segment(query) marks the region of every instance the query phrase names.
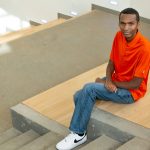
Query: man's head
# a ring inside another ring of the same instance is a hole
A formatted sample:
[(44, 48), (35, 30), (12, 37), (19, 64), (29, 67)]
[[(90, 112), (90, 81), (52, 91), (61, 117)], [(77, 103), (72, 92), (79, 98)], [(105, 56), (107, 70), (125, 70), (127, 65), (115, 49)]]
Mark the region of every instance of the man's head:
[(119, 15), (119, 25), (120, 29), (125, 37), (128, 42), (129, 40), (129, 42), (133, 39), (136, 34), (138, 30), (139, 24), (140, 19), (139, 14), (135, 9), (131, 8), (127, 8), (123, 10), (122, 10)]

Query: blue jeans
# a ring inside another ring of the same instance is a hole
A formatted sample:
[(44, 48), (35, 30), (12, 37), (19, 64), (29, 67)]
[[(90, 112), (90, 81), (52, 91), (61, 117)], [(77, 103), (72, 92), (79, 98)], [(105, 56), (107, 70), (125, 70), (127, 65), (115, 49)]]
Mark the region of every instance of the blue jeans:
[(98, 99), (101, 100), (112, 101), (118, 103), (129, 104), (134, 102), (134, 100), (131, 94), (128, 90), (118, 88), (116, 93), (108, 91), (102, 83), (88, 83), (80, 90), (75, 93), (74, 97), (74, 101), (75, 105), (74, 114), (73, 114), (69, 129), (74, 132), (79, 134), (82, 133), (86, 132), (88, 123), (90, 119), (91, 113), (96, 100)]

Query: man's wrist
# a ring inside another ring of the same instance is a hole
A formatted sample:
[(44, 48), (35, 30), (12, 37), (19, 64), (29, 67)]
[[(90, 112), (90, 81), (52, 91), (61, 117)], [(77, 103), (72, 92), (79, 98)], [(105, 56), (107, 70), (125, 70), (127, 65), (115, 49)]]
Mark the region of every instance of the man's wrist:
[(111, 82), (112, 82), (112, 79), (110, 77), (106, 77), (106, 81)]

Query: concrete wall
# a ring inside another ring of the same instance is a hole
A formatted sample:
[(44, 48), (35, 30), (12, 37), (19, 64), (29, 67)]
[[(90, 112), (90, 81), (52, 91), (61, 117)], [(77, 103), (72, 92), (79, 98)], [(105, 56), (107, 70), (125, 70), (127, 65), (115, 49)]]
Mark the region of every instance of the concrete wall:
[(149, 0), (131, 0), (131, 4), (130, 2), (131, 7), (135, 8), (139, 11), (140, 15), (146, 18), (149, 18), (150, 20), (150, 11), (149, 4)]
[(118, 2), (118, 4), (117, 6), (110, 4), (110, 0), (84, 0), (80, 1), (74, 0), (54, 0), (56, 1), (50, 0), (7, 0), (0, 0), (0, 7), (6, 10), (7, 12), (17, 16), (22, 19), (25, 20), (32, 20), (41, 23), (41, 20), (53, 20), (57, 18), (57, 12), (66, 13), (64, 14), (71, 15), (72, 10), (73, 12), (77, 12), (80, 15), (87, 12), (91, 10), (91, 5), (92, 3), (95, 4), (109, 8), (115, 9), (116, 10), (120, 10), (124, 8), (129, 6), (130, 2), (130, 0), (114, 0)]
[(70, 16), (72, 11), (78, 13), (76, 14), (80, 15), (87, 12), (91, 10), (91, 5), (92, 3), (95, 4), (105, 7), (120, 11), (121, 10), (127, 7), (131, 6), (137, 8), (140, 12), (143, 17), (145, 17), (150, 18), (150, 11), (148, 8), (148, 0), (112, 0), (115, 1), (119, 4), (118, 5), (114, 5), (110, 4), (110, 0), (63, 0), (38, 0), (0, 0), (0, 7), (5, 9), (8, 12), (15, 15), (24, 20), (32, 20), (37, 22), (42, 23), (41, 20), (46, 20), (48, 21), (53, 20), (57, 18), (57, 12), (63, 13)]
[[(58, 0), (54, 1), (44, 0), (11, 0), (0, 0), (0, 4), (1, 8), (5, 9), (8, 13), (15, 15), (22, 19), (26, 20), (30, 20), (39, 21), (43, 19), (50, 20), (48, 19), (52, 20), (56, 18), (57, 16), (56, 12), (60, 10), (60, 7), (64, 7), (64, 0), (61, 0), (58, 6)], [(67, 6), (66, 7), (67, 9)]]

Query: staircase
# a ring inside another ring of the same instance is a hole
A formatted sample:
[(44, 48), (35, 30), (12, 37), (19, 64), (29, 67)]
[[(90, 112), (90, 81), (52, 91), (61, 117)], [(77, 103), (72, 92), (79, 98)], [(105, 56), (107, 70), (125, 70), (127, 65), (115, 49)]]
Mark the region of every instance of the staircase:
[[(14, 128), (9, 129), (0, 135), (0, 150), (56, 150), (55, 146), (57, 142), (64, 138), (69, 132), (67, 128), (60, 124), (55, 121), (51, 120), (37, 112), (26, 106), (21, 104), (19, 104), (11, 108), (12, 119)], [(78, 146), (75, 150), (150, 150), (150, 139), (149, 141), (150, 134), (149, 130), (137, 125), (133, 124), (129, 124), (124, 120), (119, 120), (121, 118), (117, 118), (123, 125), (121, 125), (121, 128), (112, 125), (111, 122), (106, 122), (107, 118), (113, 122), (115, 122), (116, 117), (108, 113), (101, 110), (97, 110), (97, 108), (94, 108), (89, 125), (88, 130), (88, 138), (87, 142), (82, 145)], [(102, 115), (102, 117), (98, 117), (97, 113)], [(129, 130), (133, 130), (134, 127), (134, 132)], [(128, 129), (128, 125), (131, 127)], [(136, 130), (139, 132), (135, 132)], [(126, 127), (122, 126), (125, 125)]]
[[(55, 146), (57, 142), (64, 138), (69, 132), (67, 127), (62, 125), (55, 121), (48, 118), (34, 110), (21, 103), (15, 106), (11, 107), (11, 111), (13, 127), (4, 132), (0, 134), (0, 150), (56, 150)], [(150, 150), (150, 130), (148, 129), (115, 116), (109, 113), (96, 108), (94, 108), (89, 125), (88, 130), (88, 141), (84, 144), (74, 149), (77, 150)], [(68, 21), (64, 27), (68, 29), (69, 22)], [(82, 19), (80, 26), (85, 22)], [(31, 34), (27, 30), (27, 35)], [(78, 25), (76, 22), (76, 20), (74, 25)], [(37, 32), (37, 28), (35, 28), (35, 32)], [(53, 42), (56, 41), (52, 37)], [(85, 14), (85, 21), (87, 16)], [(88, 14), (91, 16), (93, 14)], [(78, 42), (78, 39), (75, 40)], [(90, 57), (89, 61), (92, 58)], [(6, 42), (5, 40), (2, 42)], [(58, 40), (59, 42), (62, 40)], [(90, 29), (87, 30), (90, 31)], [(78, 18), (81, 19), (83, 18)], [(47, 24), (46, 27), (47, 29)], [(63, 35), (65, 34), (60, 34)]]
[[(36, 132), (32, 130), (29, 130), (23, 133), (19, 131), (14, 128), (10, 128), (12, 129), (9, 129), (0, 135), (0, 149), (3, 150), (56, 150), (55, 146), (57, 142), (59, 142), (63, 137), (64, 136), (60, 135), (59, 134), (52, 131), (50, 131), (42, 135), (40, 135)], [(150, 150), (150, 142), (147, 140), (141, 138), (135, 137), (127, 142), (126, 143), (122, 143), (109, 137), (105, 135), (101, 135), (101, 136), (92, 141), (88, 141), (84, 144), (74, 149), (77, 150)]]
[(49, 147), (51, 148), (49, 149), (55, 149), (55, 143), (62, 139), (62, 136), (57, 134), (53, 132), (49, 132), (45, 134), (40, 136), (38, 133), (32, 130), (29, 130), (23, 133), (13, 128), (12, 128), (1, 134), (0, 141), (0, 149), (3, 150), (44, 150)]
[(54, 20), (50, 22), (40, 25), (36, 26), (32, 26), (28, 28), (17, 31), (12, 32), (2, 36), (0, 36), (0, 44), (1, 44), (12, 41), (13, 40), (14, 40), (30, 35), (40, 31), (45, 30), (52, 27), (60, 24), (65, 22), (65, 19), (61, 18)]

